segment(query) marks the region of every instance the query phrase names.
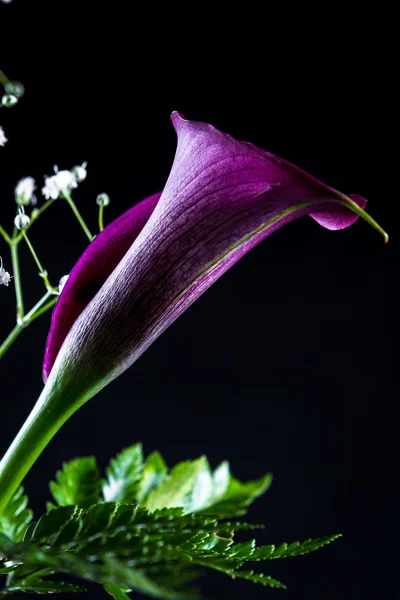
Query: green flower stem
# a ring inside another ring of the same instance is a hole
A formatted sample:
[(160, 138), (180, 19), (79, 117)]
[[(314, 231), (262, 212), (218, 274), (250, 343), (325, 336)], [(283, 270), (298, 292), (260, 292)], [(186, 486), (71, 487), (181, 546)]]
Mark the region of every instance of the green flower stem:
[(11, 346), (20, 334), (24, 328), (22, 324), (17, 324), (9, 335), (0, 346), (0, 360), (3, 356)]
[[(55, 201), (56, 200), (50, 199), (39, 209), (38, 209), (32, 214), (31, 218), (31, 222), (27, 229), (26, 228), (25, 233), (29, 231), (32, 226), (38, 219)], [(13, 239), (9, 241), (16, 244), (21, 243), (19, 242), (23, 240), (23, 234), (21, 231), (21, 233), (13, 238)]]
[[(49, 289), (46, 293), (39, 301), (27, 314), (24, 319), (25, 325), (30, 323), (39, 316), (40, 311), (44, 308), (43, 306), (55, 293)], [(53, 305), (56, 303), (58, 298), (52, 300)]]
[(0, 346), (0, 360), (23, 330), (29, 326), (33, 321), (53, 307), (56, 303), (58, 299), (58, 296), (48, 301), (55, 293), (48, 290), (46, 293), (39, 301), (16, 325), (4, 342)]
[(65, 192), (64, 191), (63, 196), (70, 206), (74, 214), (90, 242), (94, 239), (84, 220), (74, 202), (69, 192)]
[(35, 313), (30, 319), (29, 324), (31, 323), (39, 317), (46, 313), (49, 310), (53, 308), (58, 301), (58, 296), (49, 301), (45, 306), (44, 306), (35, 312)]
[(0, 83), (4, 86), (10, 81), (3, 71), (0, 70)]
[(48, 278), (48, 274), (46, 270), (42, 266), (38, 257), (25, 231), (23, 231), (22, 234), (25, 241), (32, 255), (39, 270), (40, 275), (43, 279), (47, 290), (51, 293), (55, 293), (57, 291), (52, 287)]
[(102, 203), (99, 207), (99, 230), (101, 233), (104, 229), (104, 206)]
[(0, 235), (3, 237), (7, 244), (11, 245), (12, 241), (10, 237), (1, 225), (0, 226)]
[(60, 428), (75, 411), (77, 407), (70, 402), (66, 408), (53, 388), (49, 390), (46, 385), (43, 392), (24, 425), (0, 463), (0, 515), (41, 453)]
[(15, 285), (17, 316), (17, 322), (21, 321), (24, 316), (24, 307), (22, 287), (20, 273), (19, 261), (18, 246), (15, 244), (11, 244), (11, 253)]

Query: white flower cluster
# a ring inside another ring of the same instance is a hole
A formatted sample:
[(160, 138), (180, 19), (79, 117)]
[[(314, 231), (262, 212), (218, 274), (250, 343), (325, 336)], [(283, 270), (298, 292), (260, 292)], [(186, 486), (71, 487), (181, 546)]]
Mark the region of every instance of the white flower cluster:
[(18, 182), (15, 188), (15, 199), (17, 204), (21, 206), (26, 206), (30, 205), (35, 206), (37, 203), (37, 198), (34, 192), (36, 188), (35, 181), (33, 177), (25, 177)]
[(8, 287), (11, 280), (11, 276), (3, 267), (3, 262), (1, 256), (0, 259), (0, 285), (4, 285)]
[(0, 125), (0, 146), (4, 146), (7, 141), (8, 141), (5, 135), (3, 128)]
[(59, 171), (57, 166), (54, 166), (55, 175), (45, 178), (45, 185), (42, 189), (42, 193), (46, 199), (57, 199), (62, 194), (68, 193), (70, 190), (78, 187), (78, 183), (84, 180), (87, 175), (87, 163), (85, 162), (80, 166), (74, 167), (71, 171), (65, 170)]

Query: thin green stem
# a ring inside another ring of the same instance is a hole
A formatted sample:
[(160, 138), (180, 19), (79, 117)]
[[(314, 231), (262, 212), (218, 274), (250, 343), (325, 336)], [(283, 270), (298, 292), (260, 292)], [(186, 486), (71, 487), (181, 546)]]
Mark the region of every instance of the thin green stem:
[(12, 243), (11, 248), (11, 253), (15, 286), (16, 300), (17, 318), (17, 322), (21, 321), (24, 316), (24, 307), (22, 287), (21, 280), (19, 262), (18, 246)]
[(51, 291), (47, 291), (46, 293), (37, 303), (16, 325), (4, 342), (0, 346), (0, 359), (1, 359), (14, 342), (24, 329), (25, 329), (35, 320), (53, 307), (58, 302), (58, 296), (53, 298), (48, 303), (47, 301), (56, 294)]
[(102, 203), (99, 207), (99, 230), (101, 233), (104, 229), (104, 206)]
[(46, 288), (50, 293), (54, 293), (56, 290), (52, 287), (48, 278), (48, 273), (43, 267), (25, 231), (23, 231), (22, 234), (25, 241), (32, 255), (39, 270), (40, 274), (44, 281)]
[(33, 315), (30, 320), (30, 324), (31, 323), (39, 317), (46, 313), (49, 310), (55, 306), (55, 305), (58, 301), (58, 296), (57, 296), (50, 301)]
[(23, 231), (22, 234), (34, 259), (36, 264), (38, 267), (39, 271), (42, 276), (46, 272), (44, 268), (43, 268), (35, 251), (25, 231)]
[(3, 356), (11, 346), (20, 334), (24, 328), (25, 327), (21, 324), (17, 324), (9, 335), (1, 345), (0, 348), (0, 360)]
[(0, 71), (0, 82), (4, 87), (9, 81), (9, 79), (1, 69)]
[(25, 325), (29, 323), (35, 318), (38, 316), (37, 313), (49, 299), (53, 294), (53, 292), (49, 291), (46, 292), (46, 293), (38, 302), (26, 315), (24, 319)]
[[(41, 208), (36, 210), (33, 214), (31, 218), (31, 222), (29, 226), (25, 231), (25, 232), (29, 231), (32, 226), (38, 219), (55, 201), (56, 200), (51, 199), (46, 202), (45, 202)], [(13, 243), (17, 244), (21, 242), (23, 238), (23, 232), (20, 233), (20, 234), (13, 238), (12, 243)]]
[(0, 234), (9, 245), (11, 245), (12, 241), (10, 237), (1, 225), (0, 226)]
[(68, 203), (82, 228), (90, 242), (92, 242), (93, 238), (93, 237), (83, 218), (80, 213), (73, 200), (69, 192), (65, 192), (64, 191), (63, 196)]

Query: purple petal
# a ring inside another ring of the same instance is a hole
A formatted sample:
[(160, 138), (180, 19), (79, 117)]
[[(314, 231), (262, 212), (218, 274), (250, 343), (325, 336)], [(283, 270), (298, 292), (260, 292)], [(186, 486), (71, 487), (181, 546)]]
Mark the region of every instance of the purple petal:
[[(293, 165), (250, 144), (240, 142), (208, 125), (184, 120), (177, 112), (172, 117), (178, 136), (178, 147), (172, 171), (160, 200), (140, 233), (98, 292), (77, 319), (69, 332), (53, 366), (47, 386), (49, 390), (56, 389), (79, 406), (128, 368), (155, 340), (174, 321), (215, 281), (252, 248), (278, 228), (303, 215), (310, 214), (322, 225), (330, 229), (340, 229), (353, 223), (357, 217), (352, 211), (365, 215), (358, 205), (365, 205), (365, 200), (357, 197), (358, 206), (348, 197), (332, 189)], [(56, 338), (59, 344), (74, 319), (64, 312), (76, 310), (64, 301), (54, 318), (50, 340)], [(78, 265), (73, 272), (74, 278), (69, 285), (70, 293), (79, 297), (79, 288), (72, 290), (81, 270)], [(57, 331), (65, 315), (66, 324), (61, 335)], [(48, 372), (55, 355), (54, 351), (46, 365)], [(102, 248), (103, 256), (107, 254), (107, 242)]]
[(67, 335), (75, 321), (98, 292), (104, 283), (126, 253), (148, 220), (162, 194), (158, 193), (139, 203), (111, 223), (94, 239), (75, 265), (63, 289), (62, 293), (53, 313), (51, 327), (46, 346), (43, 368), (43, 376), (46, 381), (60, 349)]

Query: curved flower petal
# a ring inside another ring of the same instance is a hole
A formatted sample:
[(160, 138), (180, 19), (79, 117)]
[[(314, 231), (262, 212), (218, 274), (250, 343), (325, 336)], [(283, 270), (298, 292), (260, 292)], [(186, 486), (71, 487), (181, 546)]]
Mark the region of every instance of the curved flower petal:
[[(98, 292), (77, 319), (68, 334), (53, 366), (46, 388), (58, 390), (76, 406), (80, 405), (128, 368), (176, 318), (186, 310), (205, 290), (252, 248), (278, 228), (303, 215), (310, 214), (324, 227), (338, 229), (348, 226), (360, 215), (378, 228), (375, 222), (361, 210), (366, 201), (357, 197), (357, 202), (327, 186), (293, 165), (250, 144), (238, 141), (207, 124), (187, 121), (177, 112), (172, 117), (178, 136), (178, 147), (171, 173), (163, 193), (145, 226)], [(56, 330), (64, 312), (61, 305), (52, 325)], [(51, 366), (54, 354), (46, 365), (48, 370)]]
[(43, 368), (43, 376), (46, 381), (59, 351), (67, 335), (75, 321), (94, 297), (128, 250), (148, 220), (162, 194), (157, 193), (139, 203), (111, 223), (96, 237), (76, 263), (64, 286), (59, 300), (53, 312), (52, 323), (46, 346)]

